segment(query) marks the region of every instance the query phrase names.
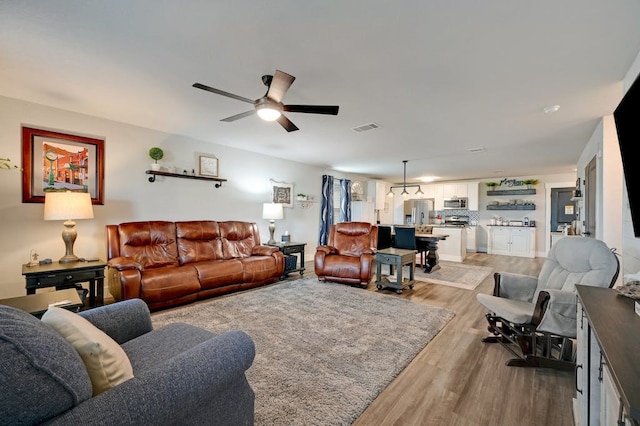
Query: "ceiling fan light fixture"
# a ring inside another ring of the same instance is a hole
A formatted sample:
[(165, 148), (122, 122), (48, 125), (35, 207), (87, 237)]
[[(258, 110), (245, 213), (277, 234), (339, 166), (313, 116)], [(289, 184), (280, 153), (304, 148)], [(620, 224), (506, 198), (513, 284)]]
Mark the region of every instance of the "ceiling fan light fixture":
[(281, 110), (277, 109), (273, 105), (265, 104), (266, 105), (261, 105), (257, 107), (257, 115), (265, 121), (274, 121), (278, 119), (281, 115)]

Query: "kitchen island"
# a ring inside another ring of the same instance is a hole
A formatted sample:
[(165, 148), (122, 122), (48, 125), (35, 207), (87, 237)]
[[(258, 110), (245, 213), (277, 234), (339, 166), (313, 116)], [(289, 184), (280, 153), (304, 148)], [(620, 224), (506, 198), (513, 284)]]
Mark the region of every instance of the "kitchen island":
[(462, 226), (433, 225), (433, 234), (445, 234), (449, 236), (446, 239), (438, 241), (438, 253), (440, 260), (456, 262), (463, 262), (467, 254), (467, 240), (466, 242), (467, 232), (466, 227)]

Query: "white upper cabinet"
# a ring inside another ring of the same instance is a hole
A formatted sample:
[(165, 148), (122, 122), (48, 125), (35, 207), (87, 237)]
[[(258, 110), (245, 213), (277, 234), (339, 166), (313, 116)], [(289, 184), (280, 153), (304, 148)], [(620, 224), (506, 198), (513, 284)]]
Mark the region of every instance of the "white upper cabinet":
[(476, 211), (479, 210), (479, 182), (467, 182), (467, 187), (468, 209)]
[(468, 197), (467, 183), (446, 183), (442, 185), (443, 189), (443, 199), (447, 199), (464, 198)]
[(385, 200), (386, 194), (385, 183), (380, 181), (368, 181), (367, 186), (367, 194), (371, 201), (373, 201), (375, 210), (384, 210), (385, 206)]

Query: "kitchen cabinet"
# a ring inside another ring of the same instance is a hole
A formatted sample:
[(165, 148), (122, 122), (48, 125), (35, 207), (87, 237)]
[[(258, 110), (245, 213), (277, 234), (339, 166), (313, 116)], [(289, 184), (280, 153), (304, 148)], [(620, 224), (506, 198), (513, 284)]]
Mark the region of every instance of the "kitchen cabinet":
[(522, 257), (535, 258), (535, 227), (490, 226), (487, 253), (491, 254), (506, 255)]
[(573, 403), (574, 420), (577, 426), (603, 425), (637, 425), (640, 420), (640, 388), (637, 383), (637, 379), (640, 375), (640, 366), (637, 361), (637, 343), (640, 339), (640, 317), (634, 313), (634, 300), (620, 296), (616, 290), (605, 288), (581, 285), (575, 285), (578, 298), (577, 312), (576, 394)]
[(464, 229), (466, 229), (466, 251), (469, 252), (473, 253), (477, 252), (477, 226), (470, 226)]
[(376, 224), (375, 206), (375, 202), (363, 201), (352, 201), (351, 206), (351, 221), (368, 222), (374, 224)]
[(446, 183), (442, 185), (443, 187), (443, 199), (466, 198), (468, 197), (468, 192), (467, 183)]
[(386, 190), (384, 182), (378, 181), (368, 181), (367, 186), (367, 193), (368, 201), (374, 201), (374, 210), (385, 210), (386, 194)]
[(467, 187), (468, 210), (479, 211), (479, 182), (467, 182)]

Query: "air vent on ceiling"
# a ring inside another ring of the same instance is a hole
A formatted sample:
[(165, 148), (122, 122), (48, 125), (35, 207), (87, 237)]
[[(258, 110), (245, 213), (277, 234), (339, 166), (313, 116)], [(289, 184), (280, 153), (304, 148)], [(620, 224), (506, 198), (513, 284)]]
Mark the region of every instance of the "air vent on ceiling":
[(374, 122), (366, 124), (353, 128), (354, 131), (358, 132), (362, 132), (371, 130), (376, 129), (381, 127), (380, 125)]
[(483, 147), (479, 147), (477, 148), (472, 148), (467, 150), (471, 153), (479, 153), (484, 152), (487, 150)]

